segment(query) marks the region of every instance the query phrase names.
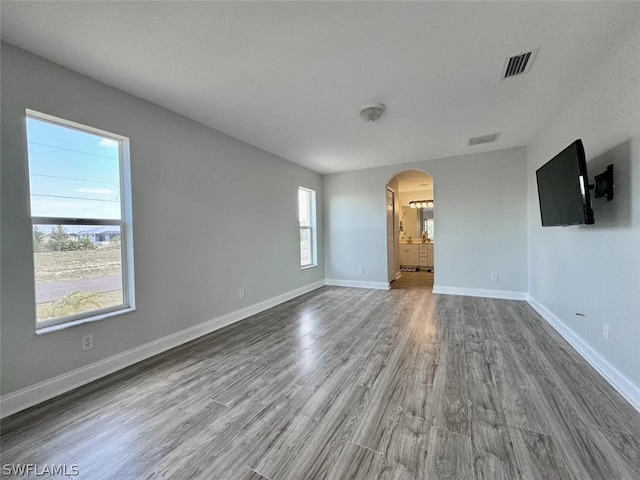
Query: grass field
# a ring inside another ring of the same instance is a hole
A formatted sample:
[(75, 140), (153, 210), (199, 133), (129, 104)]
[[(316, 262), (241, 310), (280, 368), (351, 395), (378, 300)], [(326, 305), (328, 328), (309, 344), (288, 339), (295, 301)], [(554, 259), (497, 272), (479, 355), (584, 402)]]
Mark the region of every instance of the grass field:
[(56, 251), (34, 252), (35, 278), (37, 284), (60, 282), (60, 281), (116, 275), (121, 273), (121, 251), (119, 247), (108, 246), (90, 250)]
[[(36, 284), (47, 284), (65, 281), (100, 277), (112, 275), (118, 275), (122, 273), (121, 254), (120, 246), (109, 246), (87, 250), (34, 252), (35, 276)], [(122, 295), (122, 289), (108, 292), (73, 292), (71, 296), (51, 302), (44, 302), (36, 305), (38, 321), (68, 316), (121, 304), (123, 300)]]
[(36, 305), (37, 316), (36, 314), (37, 321), (43, 321), (55, 318), (72, 315), (116, 305), (122, 304), (123, 300), (122, 294), (122, 290), (110, 291), (112, 292), (96, 293), (92, 298), (92, 302), (72, 306), (66, 305), (60, 305), (60, 301), (41, 303)]

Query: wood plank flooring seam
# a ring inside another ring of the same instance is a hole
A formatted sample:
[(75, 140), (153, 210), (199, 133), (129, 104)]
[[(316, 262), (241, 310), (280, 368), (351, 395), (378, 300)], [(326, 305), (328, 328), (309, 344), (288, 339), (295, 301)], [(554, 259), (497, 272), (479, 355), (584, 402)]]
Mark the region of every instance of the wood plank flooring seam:
[(565, 383), (565, 382), (554, 369), (551, 369), (549, 377), (556, 383), (567, 399), (581, 416), (581, 417), (584, 422), (597, 428), (606, 428), (628, 434), (632, 434), (632, 431), (625, 425), (624, 420), (621, 416), (622, 412), (617, 409), (613, 410), (613, 416), (617, 424), (623, 428), (619, 428), (604, 422), (606, 422), (601, 415), (597, 415), (590, 411), (590, 407), (583, 405), (570, 388)]
[(524, 431), (536, 434), (545, 435), (549, 436), (549, 434), (544, 432), (543, 432), (533, 429), (513, 424), (508, 421), (507, 420), (506, 425), (509, 427), (513, 428), (517, 428)]
[(445, 431), (448, 433), (465, 438), (465, 439), (470, 440), (470, 435), (468, 435), (450, 430), (446, 428), (437, 426), (432, 424), (432, 426), (430, 427)]
[[(518, 457), (518, 453), (515, 448), (511, 433), (508, 424), (506, 430), (509, 437), (509, 443), (512, 450), (513, 451), (514, 461), (516, 464), (517, 471), (518, 471), (520, 476), (520, 480), (528, 480), (523, 473), (523, 469), (522, 460)], [(549, 480), (548, 478), (544, 480)]]
[[(525, 448), (525, 452), (521, 440), (514, 441), (513, 433), (522, 431), (526, 433), (526, 430), (516, 427), (509, 427), (516, 459), (523, 475), (528, 480), (565, 480), (570, 477), (566, 465), (559, 452), (549, 451), (549, 445), (545, 444), (541, 446), (538, 442), (530, 448)], [(547, 438), (552, 441), (552, 437), (544, 434), (532, 433), (540, 438)]]
[(272, 479), (262, 474), (254, 469), (253, 469), (250, 467), (245, 465), (246, 468), (251, 471), (255, 473), (261, 477), (267, 480), (272, 480)]
[[(589, 423), (594, 424), (600, 427), (606, 427), (626, 433), (633, 433), (625, 423), (623, 419), (624, 415), (616, 406), (612, 404), (613, 410), (612, 414), (620, 420), (621, 429), (609, 424), (605, 424), (601, 419), (600, 411), (596, 416), (590, 411), (596, 403), (587, 403), (581, 402), (582, 393), (577, 395), (571, 388), (568, 388), (564, 380), (560, 375), (559, 370), (553, 365), (549, 365), (550, 374), (554, 377), (555, 382), (562, 388), (565, 394), (583, 414), (583, 418)], [(545, 351), (540, 349), (543, 344), (545, 349), (550, 347), (545, 342), (537, 340), (531, 329), (533, 328), (533, 322), (520, 311), (520, 318), (525, 318), (525, 323), (528, 327), (529, 336), (537, 347), (543, 358), (549, 363), (548, 356)], [(580, 370), (584, 369), (588, 370), (592, 368), (583, 358), (581, 362), (574, 361), (570, 358), (568, 362)], [(605, 388), (609, 388), (602, 379), (595, 375), (595, 371), (586, 373), (594, 376), (594, 380)], [(572, 347), (563, 339), (559, 337), (558, 342), (564, 342), (562, 346), (576, 355)], [(535, 318), (544, 330), (547, 326), (539, 316), (535, 313)], [(598, 386), (593, 385), (594, 390), (588, 389), (598, 395), (602, 396), (601, 392), (597, 390)], [(563, 368), (566, 363), (556, 366)], [(571, 375), (572, 379), (576, 377)]]
[(349, 440), (349, 442), (357, 446), (378, 454), (384, 455), (383, 452), (370, 448), (352, 440)]

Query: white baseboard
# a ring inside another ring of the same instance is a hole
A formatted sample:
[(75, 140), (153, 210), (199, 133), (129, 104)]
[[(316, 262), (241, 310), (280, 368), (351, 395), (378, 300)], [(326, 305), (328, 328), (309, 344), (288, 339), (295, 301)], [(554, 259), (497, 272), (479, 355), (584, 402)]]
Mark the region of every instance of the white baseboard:
[(434, 285), (433, 290), (433, 294), (442, 294), (455, 295), (479, 297), (504, 299), (513, 300), (527, 300), (528, 296), (527, 292), (496, 290), (480, 289), (461, 287), (455, 287)]
[(382, 289), (387, 290), (390, 288), (388, 282), (377, 282), (357, 281), (349, 280), (325, 279), (325, 285), (333, 286), (352, 287), (356, 288), (377, 289)]
[(535, 299), (529, 295), (527, 301), (542, 317), (546, 321), (593, 367), (597, 370), (608, 383), (617, 391), (640, 413), (640, 387), (632, 381), (615, 366), (594, 349), (550, 311)]
[(129, 366), (158, 354), (256, 314), (321, 287), (325, 284), (323, 280), (285, 293), (269, 299), (194, 326), (102, 360), (1, 397), (0, 402), (0, 416), (3, 418), (103, 377)]

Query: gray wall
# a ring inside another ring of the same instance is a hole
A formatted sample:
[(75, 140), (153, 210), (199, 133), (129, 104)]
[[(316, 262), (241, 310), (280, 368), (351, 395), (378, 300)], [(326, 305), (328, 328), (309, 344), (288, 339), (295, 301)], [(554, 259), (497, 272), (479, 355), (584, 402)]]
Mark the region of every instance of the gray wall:
[[(322, 184), (320, 175), (142, 100), (123, 93), (4, 43), (1, 56), (2, 110), (1, 326), (2, 395), (13, 392), (173, 333), (323, 279)], [(25, 107), (129, 137), (131, 142), (137, 312), (40, 336), (35, 335), (34, 291), (25, 130)], [(319, 230), (319, 267), (301, 271), (299, 265), (299, 238), (296, 201), (298, 185), (317, 191)], [(81, 352), (81, 337), (93, 332), (95, 350)], [(245, 299), (238, 300), (238, 288), (245, 288)]]
[[(640, 66), (638, 47), (640, 43), (640, 23), (622, 35), (618, 45), (592, 69), (565, 104), (528, 147), (529, 287), (531, 296), (605, 358), (640, 386)], [(605, 169), (607, 164), (613, 163), (615, 170), (615, 199), (608, 203), (602, 199), (593, 200), (596, 224), (592, 226), (541, 228), (535, 177), (535, 170), (577, 138), (582, 138), (586, 152), (588, 173), (591, 178)], [(607, 341), (602, 334), (602, 322), (610, 323), (611, 339)], [(576, 316), (575, 312), (586, 313), (586, 319)]]
[[(327, 175), (323, 177), (325, 201), (325, 269), (327, 279), (356, 282), (386, 282), (385, 184), (397, 174), (405, 170), (414, 169), (422, 170), (434, 177), (435, 221), (436, 228), (435, 257), (435, 286), (448, 287), (527, 292), (527, 237), (526, 152), (524, 147), (481, 153)], [(491, 272), (499, 273), (499, 281), (490, 281)], [(365, 275), (358, 274), (360, 267), (365, 267)]]

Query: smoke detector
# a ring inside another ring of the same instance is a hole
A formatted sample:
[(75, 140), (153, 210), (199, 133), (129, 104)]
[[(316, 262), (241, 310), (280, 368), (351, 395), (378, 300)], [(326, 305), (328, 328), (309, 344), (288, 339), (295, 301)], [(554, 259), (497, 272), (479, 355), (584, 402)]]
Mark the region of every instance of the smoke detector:
[(373, 122), (379, 119), (382, 115), (385, 110), (385, 105), (381, 103), (375, 104), (368, 104), (362, 105), (359, 114), (362, 119), (367, 122)]

